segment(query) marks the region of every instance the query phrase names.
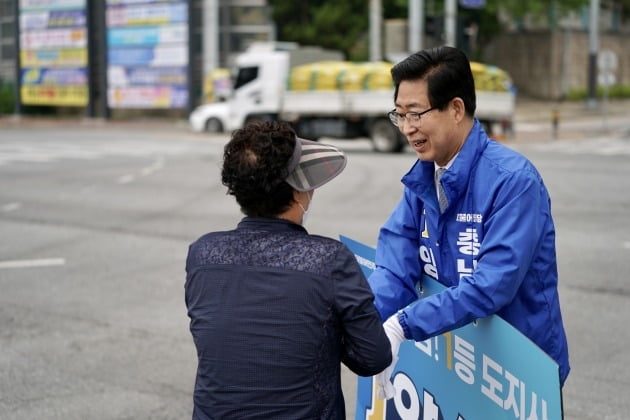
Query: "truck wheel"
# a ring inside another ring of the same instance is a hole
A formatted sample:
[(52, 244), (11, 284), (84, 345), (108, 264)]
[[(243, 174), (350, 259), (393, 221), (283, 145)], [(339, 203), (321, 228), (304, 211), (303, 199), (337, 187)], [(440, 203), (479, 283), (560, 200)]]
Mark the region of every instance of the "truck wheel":
[(402, 151), (405, 145), (401, 137), (399, 130), (386, 119), (378, 119), (373, 121), (370, 130), (370, 135), (374, 150), (381, 153), (398, 153)]
[(223, 131), (223, 126), (221, 122), (221, 121), (216, 118), (211, 118), (206, 121), (205, 127), (205, 131), (207, 132), (214, 133), (219, 133)]

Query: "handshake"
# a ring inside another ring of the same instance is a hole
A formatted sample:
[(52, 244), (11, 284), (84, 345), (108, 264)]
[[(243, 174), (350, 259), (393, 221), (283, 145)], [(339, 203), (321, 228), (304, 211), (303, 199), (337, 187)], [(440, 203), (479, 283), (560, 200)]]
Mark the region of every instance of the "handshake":
[(378, 387), (377, 396), (380, 399), (389, 399), (393, 398), (395, 394), (395, 390), (390, 378), (394, 368), (398, 360), (398, 355), (401, 344), (405, 339), (404, 332), (398, 320), (398, 314), (394, 314), (385, 321), (383, 327), (391, 345), (392, 361), (390, 365), (382, 372), (374, 376), (374, 379)]

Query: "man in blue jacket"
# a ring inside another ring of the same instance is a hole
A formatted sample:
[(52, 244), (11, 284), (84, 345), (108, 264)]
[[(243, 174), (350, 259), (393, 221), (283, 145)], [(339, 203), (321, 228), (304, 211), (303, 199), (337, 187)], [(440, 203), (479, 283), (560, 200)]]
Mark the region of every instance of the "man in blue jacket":
[[(394, 360), (391, 366), (375, 378), (382, 398), (391, 398), (395, 394), (390, 379), (401, 342), (405, 339), (420, 341), (463, 326), (479, 318), (497, 314), (527, 336), (559, 364), (561, 384), (569, 373), (568, 348), (559, 305), (554, 223), (551, 214), (549, 196), (540, 174), (525, 157), (489, 138), (475, 116), (476, 100), (474, 82), (469, 62), (464, 53), (452, 47), (439, 47), (413, 54), (393, 67), (391, 71), (395, 86), (395, 109), (388, 114), (392, 123), (398, 126), (420, 158), (402, 179), (404, 186), (403, 197), (379, 232), (376, 256), (376, 269), (369, 279), (384, 326), (391, 343)], [(424, 275), (434, 279), (447, 287), (441, 292), (419, 301), (415, 286)]]

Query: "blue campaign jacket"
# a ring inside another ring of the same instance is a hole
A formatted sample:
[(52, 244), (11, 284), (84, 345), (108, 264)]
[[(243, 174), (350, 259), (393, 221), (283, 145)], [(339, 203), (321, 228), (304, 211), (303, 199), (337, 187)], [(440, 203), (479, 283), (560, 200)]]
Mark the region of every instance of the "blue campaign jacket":
[[(559, 364), (562, 384), (569, 373), (568, 348), (559, 305), (554, 226), (550, 209), (550, 198), (539, 173), (528, 160), (516, 152), (488, 138), (479, 122), (477, 120), (457, 157), (441, 180), (449, 202), (444, 214), (440, 215), (434, 180), (434, 163), (418, 161), (402, 179), (405, 188), (402, 199), (380, 231), (376, 253), (376, 269), (369, 279), (381, 317), (385, 319), (403, 308), (398, 317), (407, 338), (421, 341), (465, 325), (479, 318), (497, 314), (532, 340)], [(444, 291), (417, 302), (417, 294), (414, 287), (424, 274), (431, 277), (448, 287)]]

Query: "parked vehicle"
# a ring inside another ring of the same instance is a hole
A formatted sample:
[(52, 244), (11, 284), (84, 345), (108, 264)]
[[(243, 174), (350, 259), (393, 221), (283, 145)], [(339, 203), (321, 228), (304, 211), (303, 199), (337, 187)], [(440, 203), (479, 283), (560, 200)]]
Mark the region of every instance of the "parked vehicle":
[[(191, 113), (189, 120), (193, 131), (228, 132), (239, 128), (252, 119), (273, 120), (279, 119), (291, 122), (299, 136), (311, 139), (318, 139), (322, 137), (347, 138), (369, 137), (376, 152), (401, 152), (407, 143), (399, 130), (391, 124), (386, 114), (393, 108), (393, 88), (390, 73), (391, 63), (383, 62), (356, 63), (340, 60), (321, 60), (296, 66), (293, 57), (301, 53), (301, 48), (293, 44), (255, 43), (245, 52), (236, 57), (235, 64), (232, 95), (224, 102), (204, 104), (198, 107)], [(491, 131), (494, 126), (506, 127), (510, 125), (514, 110), (515, 98), (511, 79), (503, 70), (479, 63), (471, 63), (477, 89), (477, 118)]]

